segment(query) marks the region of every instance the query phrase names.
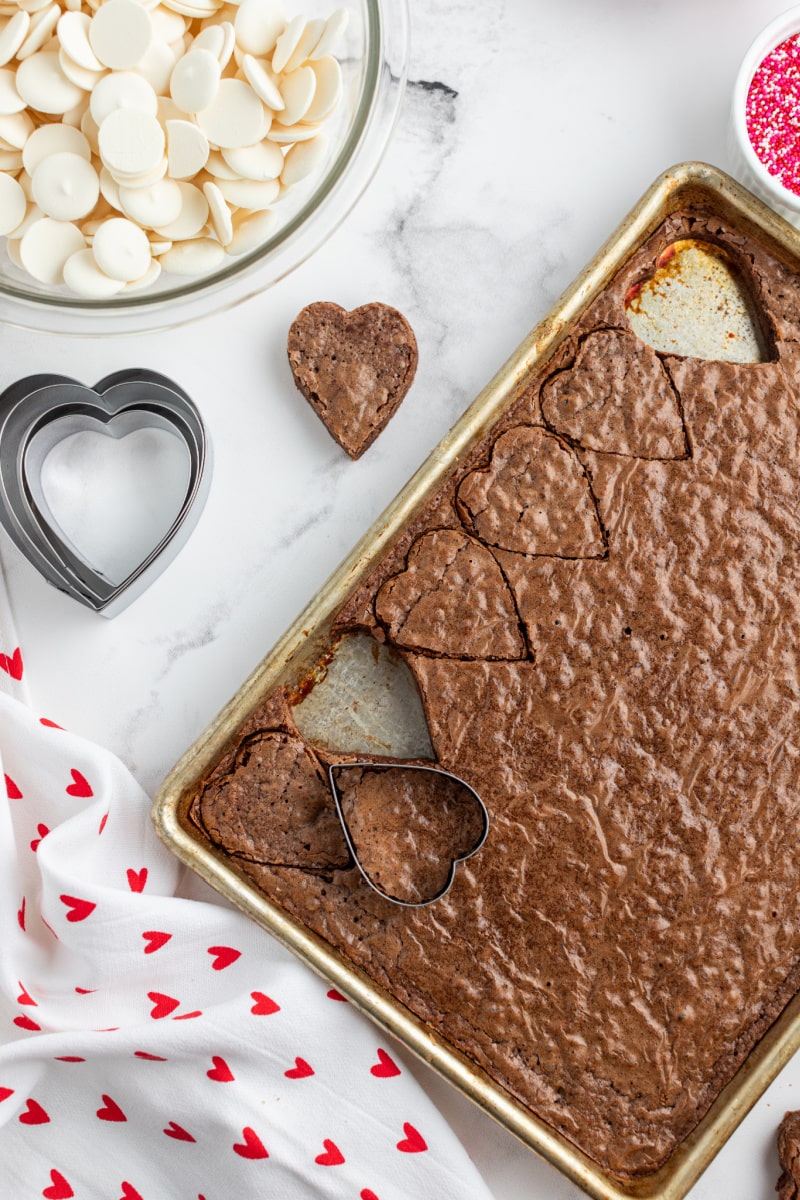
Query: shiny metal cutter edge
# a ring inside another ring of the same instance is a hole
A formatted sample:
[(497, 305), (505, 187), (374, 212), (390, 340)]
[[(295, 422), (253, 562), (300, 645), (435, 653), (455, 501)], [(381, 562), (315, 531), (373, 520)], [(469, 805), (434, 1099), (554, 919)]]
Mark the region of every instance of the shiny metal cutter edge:
[[(478, 853), (488, 837), (490, 822), (488, 811), (484, 802), (474, 787), (455, 774), (432, 764), (412, 763), (401, 761), (349, 760), (334, 763), (328, 767), (328, 779), (337, 814), (348, 849), (356, 867), (369, 887), (380, 896), (394, 904), (408, 908), (426, 907), (444, 897), (449, 891), (454, 881), (458, 866)], [(461, 784), (472, 796), (477, 803), (482, 817), (481, 833), (475, 845), (465, 854), (452, 860), (446, 881), (436, 893), (425, 899), (417, 901), (402, 900), (381, 889), (362, 865), (342, 803), (336, 776), (338, 771), (352, 768), (367, 768), (380, 771), (395, 768), (420, 771), (437, 774)]]
[(758, 239), (795, 271), (800, 271), (800, 234), (722, 171), (703, 163), (689, 162), (675, 166), (660, 176), (542, 321), (530, 333), (244, 684), (165, 779), (155, 798), (152, 815), (157, 834), (178, 857), (350, 999), (379, 1026), (433, 1068), (507, 1130), (558, 1169), (595, 1200), (682, 1200), (777, 1074), (800, 1047), (800, 994), (796, 995), (752, 1051), (699, 1124), (658, 1171), (631, 1181), (620, 1181), (573, 1146), (344, 957), (270, 901), (222, 853), (209, 844), (187, 818), (189, 804), (205, 774), (213, 767), (241, 724), (275, 687), (299, 680), (328, 649), (333, 616), (400, 535), (433, 492), (516, 399), (535, 370), (540, 372), (586, 307), (668, 215), (700, 200), (717, 214)]
[[(20, 550), (50, 584), (106, 618), (116, 615), (141, 594), (178, 554), (194, 528), (203, 509), (210, 482), (211, 453), (201, 416), (188, 395), (175, 382), (155, 372), (133, 368), (114, 373), (90, 388), (71, 378), (53, 375), (30, 376), (11, 385), (0, 397), (0, 523)], [(39, 474), (46, 455), (57, 442), (96, 423), (104, 424), (112, 437), (141, 428), (160, 428), (179, 438), (189, 455), (189, 478), (182, 506), (168, 530), (138, 566), (122, 582), (110, 582), (61, 537), (44, 498)], [(58, 436), (50, 439), (47, 432), (58, 422)]]

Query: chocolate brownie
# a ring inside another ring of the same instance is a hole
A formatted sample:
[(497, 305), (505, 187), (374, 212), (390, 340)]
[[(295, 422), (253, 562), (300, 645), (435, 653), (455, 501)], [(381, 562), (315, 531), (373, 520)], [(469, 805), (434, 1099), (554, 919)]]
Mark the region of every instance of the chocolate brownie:
[(272, 863), (322, 871), (349, 866), (350, 857), (340, 825), (331, 806), (327, 776), (317, 759), (298, 737), (280, 731), (257, 732), (245, 736), (238, 746), (232, 761), (206, 785), (198, 815), (203, 827), (214, 842), (238, 858)]
[(777, 1139), (778, 1151), (782, 1172), (775, 1187), (780, 1200), (800, 1200), (800, 1112), (793, 1111), (786, 1113), (779, 1127)]
[(343, 766), (336, 769), (335, 778), (344, 820), (362, 869), (374, 886), (389, 897), (407, 904), (425, 903), (442, 893), (449, 883), (452, 863), (469, 855), (479, 843), (484, 831), (484, 815), (471, 792), (457, 779), (430, 770), (377, 765), (371, 766)]
[(297, 387), (309, 402), (332, 436), (351, 458), (357, 459), (365, 452), (395, 413), (413, 382), (418, 360), (416, 339), (409, 323), (396, 309), (382, 303), (371, 303), (348, 312), (334, 303), (317, 302), (303, 309), (290, 328), (287, 346), (289, 361)]
[[(551, 359), (437, 492), (340, 611), (335, 631), (358, 629), (394, 646), (407, 660), (419, 687), (438, 764), (473, 785), (490, 810), (491, 829), (483, 849), (459, 867), (449, 894), (427, 908), (402, 908), (375, 894), (353, 869), (270, 866), (266, 850), (243, 867), (266, 895), (333, 945), (551, 1126), (621, 1180), (655, 1171), (693, 1127), (800, 985), (800, 857), (797, 853), (800, 664), (800, 290), (791, 271), (753, 238), (701, 209), (670, 217), (589, 306)], [(753, 299), (766, 361), (740, 363), (683, 358), (646, 348), (627, 325), (625, 297), (654, 270), (666, 247), (685, 238), (723, 247)], [(251, 849), (240, 808), (215, 834), (228, 848)], [(281, 728), (264, 713), (262, 728)]]

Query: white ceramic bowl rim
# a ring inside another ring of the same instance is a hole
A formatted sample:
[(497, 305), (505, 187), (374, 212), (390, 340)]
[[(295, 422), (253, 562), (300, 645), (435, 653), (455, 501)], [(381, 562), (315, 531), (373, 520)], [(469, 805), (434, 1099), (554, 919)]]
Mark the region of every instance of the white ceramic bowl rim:
[(761, 185), (775, 200), (796, 212), (800, 212), (800, 196), (784, 187), (776, 177), (770, 173), (758, 157), (748, 135), (746, 120), (746, 108), (748, 95), (753, 78), (763, 59), (774, 49), (789, 37), (800, 32), (800, 4), (781, 14), (765, 27), (752, 43), (741, 64), (734, 88), (732, 110), (732, 128), (740, 150), (749, 168)]

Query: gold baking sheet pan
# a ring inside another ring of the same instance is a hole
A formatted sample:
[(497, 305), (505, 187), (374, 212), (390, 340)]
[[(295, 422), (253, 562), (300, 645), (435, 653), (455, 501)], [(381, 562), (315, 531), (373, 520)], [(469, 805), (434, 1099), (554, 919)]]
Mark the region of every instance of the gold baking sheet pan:
[[(336, 642), (331, 633), (333, 618), (464, 458), (516, 401), (535, 374), (539, 374), (586, 309), (666, 218), (681, 210), (699, 207), (754, 238), (795, 272), (800, 264), (800, 235), (722, 172), (701, 163), (686, 163), (662, 174), (550, 313), (524, 341), (263, 662), (166, 779), (154, 802), (153, 817), (157, 832), (174, 853), (344, 993), (380, 1025), (426, 1061), (488, 1113), (597, 1200), (646, 1197), (650, 1200), (681, 1200), (800, 1043), (800, 996), (796, 996), (757, 1044), (699, 1124), (658, 1171), (624, 1183), (610, 1175), (542, 1121), (332, 947), (269, 901), (222, 851), (215, 849), (187, 817), (191, 799), (249, 715), (277, 687), (297, 688), (301, 681), (318, 680), (293, 712), (304, 738), (335, 750), (418, 759), (431, 758), (424, 719), (417, 711), (404, 664), (389, 652), (381, 652), (382, 700), (363, 704), (370, 678), (358, 634)], [(738, 361), (761, 361), (763, 335), (722, 265), (720, 279), (712, 278), (719, 265), (703, 256), (702, 249), (688, 241), (669, 248), (673, 259), (662, 264), (656, 295), (634, 294), (626, 298), (630, 324), (643, 340), (666, 352), (714, 357), (713, 348), (726, 338), (737, 347), (729, 356)], [(696, 277), (710, 278), (720, 300), (714, 315), (685, 313), (686, 326), (676, 328), (672, 292)], [(697, 349), (685, 347), (689, 329)]]

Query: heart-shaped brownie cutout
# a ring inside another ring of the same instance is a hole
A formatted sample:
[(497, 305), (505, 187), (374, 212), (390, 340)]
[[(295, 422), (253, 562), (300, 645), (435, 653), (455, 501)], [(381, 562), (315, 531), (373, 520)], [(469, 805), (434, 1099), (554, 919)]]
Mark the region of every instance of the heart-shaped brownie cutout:
[(662, 353), (709, 360), (754, 363), (772, 361), (765, 322), (741, 272), (731, 257), (718, 245), (694, 239), (682, 239), (669, 245), (659, 258), (653, 273), (630, 288), (625, 298), (626, 315), (631, 327), (640, 339)]
[(441, 769), (407, 764), (357, 763), (330, 767), (331, 787), (354, 861), (373, 890), (396, 903), (415, 906), (439, 900), (452, 884), (458, 863), (474, 855), (485, 842), (489, 824), (486, 809), (477, 793), (462, 780)]
[(290, 328), (287, 347), (289, 360), (296, 384), (335, 440), (351, 458), (358, 459), (372, 443), (397, 410), (413, 382), (418, 360), (416, 339), (408, 322), (397, 310), (381, 303), (370, 303), (349, 312), (334, 303), (318, 302), (303, 309)]
[(486, 548), (459, 530), (439, 529), (422, 535), (410, 548), (405, 570), (384, 583), (376, 597), (375, 611), (393, 643), (404, 648), (460, 659), (519, 659), (525, 657), (526, 649), (513, 597), (497, 562)]
[(501, 549), (528, 555), (543, 555), (570, 558), (599, 558), (605, 555), (604, 539), (586, 472), (576, 454), (558, 438), (541, 427), (516, 426), (498, 438), (494, 445), (489, 467), (471, 472), (463, 481), (458, 492), (458, 508), (465, 526), (486, 544)]
[(352, 865), (326, 774), (314, 755), (302, 741), (284, 732), (268, 731), (251, 734), (244, 739), (228, 772), (219, 777), (212, 777), (203, 790), (195, 810), (209, 838), (237, 858), (265, 865), (291, 867), (314, 871), (344, 869)]
[(654, 350), (631, 334), (614, 330), (600, 330), (590, 334), (583, 340), (572, 368), (557, 373), (541, 390), (541, 406), (544, 419), (555, 432), (568, 437), (585, 448), (649, 459), (674, 460), (688, 457), (688, 444), (676, 394), (664, 367)]

